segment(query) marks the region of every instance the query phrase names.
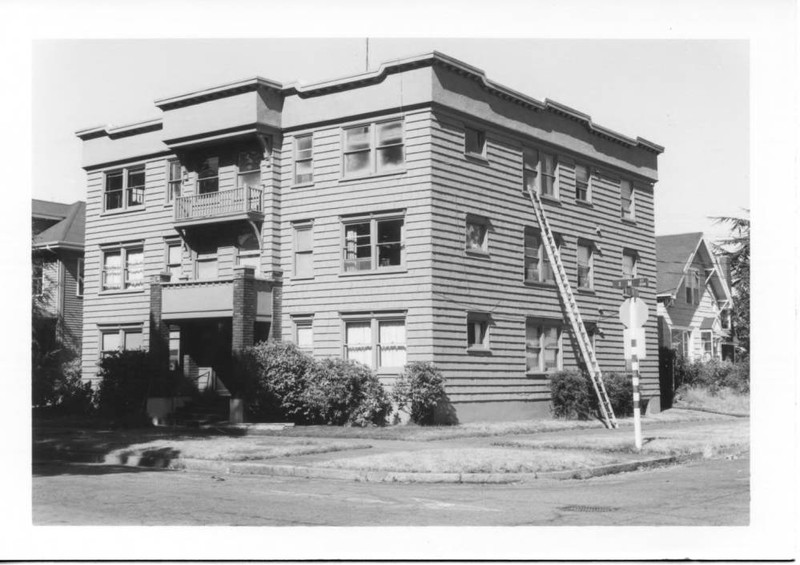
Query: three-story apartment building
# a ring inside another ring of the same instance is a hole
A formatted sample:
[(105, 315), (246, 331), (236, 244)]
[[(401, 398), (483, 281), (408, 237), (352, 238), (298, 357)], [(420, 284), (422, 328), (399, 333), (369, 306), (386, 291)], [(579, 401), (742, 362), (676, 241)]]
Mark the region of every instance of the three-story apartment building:
[[(488, 80), (482, 71), (437, 52), (384, 64), (375, 72), (306, 86), (282, 85), (260, 77), (156, 101), (163, 118), (123, 127), (83, 129), (84, 165), (88, 175), (83, 353), (85, 378), (96, 378), (96, 362), (105, 350), (148, 346), (164, 352), (164, 363), (191, 376), (217, 375), (222, 379), (231, 351), (264, 339), (291, 340), (315, 356), (342, 356), (372, 366), (388, 386), (407, 361), (433, 361), (446, 376), (448, 394), (459, 420), (524, 418), (548, 413), (549, 373), (579, 365), (578, 350), (565, 317), (526, 187), (540, 191), (583, 316), (604, 371), (625, 371), (621, 326), (616, 313), (623, 296), (611, 281), (626, 276), (655, 277), (653, 189), (661, 147), (640, 138), (630, 138), (594, 124), (589, 116), (552, 101), (541, 102)], [(656, 320), (647, 321), (648, 355), (642, 364), (643, 393), (653, 411), (658, 409)], [(647, 287), (641, 295), (655, 311), (655, 292)]]

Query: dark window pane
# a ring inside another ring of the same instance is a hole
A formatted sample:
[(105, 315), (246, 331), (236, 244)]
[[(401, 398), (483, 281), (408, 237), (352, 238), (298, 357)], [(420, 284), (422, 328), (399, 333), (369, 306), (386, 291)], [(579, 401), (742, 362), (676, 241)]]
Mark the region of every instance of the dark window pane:
[(394, 169), (403, 165), (403, 146), (401, 145), (384, 148), (378, 150), (378, 171), (384, 171)]
[(366, 172), (369, 168), (369, 151), (364, 151), (366, 152), (353, 153), (345, 155), (345, 172), (348, 173)]

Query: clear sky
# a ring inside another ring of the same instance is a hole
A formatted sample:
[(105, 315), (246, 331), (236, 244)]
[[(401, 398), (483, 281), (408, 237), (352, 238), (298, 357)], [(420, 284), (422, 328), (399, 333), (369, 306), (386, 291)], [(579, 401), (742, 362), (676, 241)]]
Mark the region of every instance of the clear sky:
[[(659, 158), (659, 181), (656, 186), (656, 234), (704, 231), (713, 236), (725, 232), (708, 217), (741, 214), (749, 205), (749, 80), (748, 41), (739, 40), (620, 40), (372, 38), (369, 42), (369, 67), (374, 70), (383, 61), (439, 50), (484, 70), (491, 79), (543, 101), (547, 97), (590, 114), (595, 122), (632, 137), (640, 136), (667, 148)], [(76, 130), (95, 125), (120, 125), (161, 116), (154, 99), (258, 75), (285, 83), (298, 81), (307, 83), (364, 72), (367, 62), (364, 39), (242, 39), (47, 40), (33, 42), (33, 198), (70, 202), (85, 198), (84, 174), (80, 166), (81, 142), (73, 135)]]

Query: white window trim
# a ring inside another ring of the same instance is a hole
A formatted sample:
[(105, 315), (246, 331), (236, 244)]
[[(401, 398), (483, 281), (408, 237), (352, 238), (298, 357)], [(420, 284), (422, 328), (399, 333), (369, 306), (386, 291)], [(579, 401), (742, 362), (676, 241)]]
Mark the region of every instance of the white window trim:
[[(487, 160), (487, 137), (485, 129), (475, 127), (468, 125), (464, 125), (464, 146), (463, 151), (465, 156)], [(480, 152), (476, 152), (468, 150), (467, 143), (468, 135), (468, 131), (476, 132), (480, 147)]]
[[(106, 246), (101, 247), (100, 282), (100, 293), (139, 292), (144, 292), (146, 285), (146, 265), (144, 256), (145, 246), (143, 241), (138, 241)], [(107, 254), (120, 252), (121, 272), (121, 288), (105, 288), (106, 264), (105, 258)], [(128, 285), (128, 253), (138, 251), (142, 251), (142, 284), (137, 287)]]
[[(236, 161), (235, 165), (236, 173), (236, 188), (244, 188), (242, 181), (242, 176), (259, 172), (259, 181), (258, 186), (250, 188), (256, 188), (261, 189), (263, 181), (261, 177), (262, 170), (261, 165), (263, 161), (264, 153), (257, 150), (246, 150), (244, 151), (238, 151), (236, 155)], [(258, 168), (247, 170), (241, 170), (240, 165), (240, 159), (241, 155), (247, 153), (260, 153), (260, 157), (258, 161)]]
[[(314, 182), (314, 138), (313, 133), (304, 134), (295, 136), (293, 140), (293, 146), (292, 185), (297, 186), (313, 184)], [(298, 182), (297, 164), (300, 162), (306, 162), (307, 160), (311, 165), (311, 179), (306, 181)], [(298, 157), (299, 147), (298, 141), (306, 138), (310, 139), (311, 145), (308, 157), (302, 159)], [(344, 135), (342, 138), (343, 145), (345, 141)], [(344, 168), (344, 159), (341, 164)], [(344, 144), (343, 147), (343, 156), (344, 154)]]
[[(210, 281), (219, 279), (219, 247), (216, 251), (205, 253), (207, 252), (201, 252), (194, 250), (192, 254), (192, 271), (194, 280), (201, 281)], [(199, 263), (208, 263), (215, 262), (217, 267), (217, 277), (213, 279), (199, 279)]]
[(384, 366), (379, 366), (380, 358), (380, 322), (402, 322), (406, 330), (406, 341), (405, 346), (407, 364), (408, 360), (408, 354), (407, 311), (375, 311), (373, 312), (340, 313), (341, 325), (342, 359), (348, 359), (347, 350), (347, 323), (370, 323), (371, 339), (371, 368), (379, 374), (392, 373), (398, 373), (404, 367)]
[[(314, 316), (313, 314), (299, 314), (292, 316), (293, 329), (292, 337), (294, 344), (301, 350), (313, 355), (314, 351), (314, 330), (313, 326)], [(312, 343), (310, 348), (304, 348), (300, 347), (300, 342), (298, 336), (298, 330), (301, 328), (307, 328), (311, 329)]]
[[(145, 341), (143, 328), (144, 324), (140, 323), (131, 323), (129, 324), (98, 325), (98, 347), (99, 357), (102, 358), (107, 354), (116, 351), (121, 351), (130, 350), (125, 348), (126, 342), (126, 333), (139, 333), (142, 337), (142, 345), (140, 349), (145, 350), (147, 349)], [(118, 333), (120, 341), (120, 347), (114, 350), (103, 350), (103, 336), (107, 334), (113, 334)]]
[[(555, 319), (551, 319), (532, 317), (526, 317), (524, 330), (525, 350), (526, 354), (525, 359), (525, 363), (526, 367), (525, 374), (530, 376), (535, 375), (544, 375), (553, 373), (563, 369), (563, 343), (564, 327), (563, 322)], [(529, 322), (539, 328), (539, 365), (536, 370), (527, 370), (527, 330)], [(544, 367), (545, 335), (544, 328), (555, 328), (557, 331), (557, 347), (556, 368), (547, 370)], [(593, 350), (594, 349), (596, 332), (591, 334)]]
[[(584, 204), (591, 204), (593, 200), (594, 183), (595, 173), (594, 168), (587, 164), (582, 162), (575, 163), (575, 201)], [(577, 170), (579, 166), (584, 167), (587, 171), (587, 177), (586, 198), (582, 199), (578, 197), (578, 175)]]
[(639, 255), (637, 251), (628, 248), (624, 248), (622, 254), (622, 276), (625, 277), (624, 268), (624, 261), (626, 256), (633, 258), (632, 273), (631, 278), (637, 278), (638, 274)]
[[(292, 223), (292, 271), (293, 279), (301, 280), (304, 279), (313, 279), (315, 275), (314, 270), (314, 236), (313, 221), (307, 220)], [(311, 255), (311, 273), (308, 275), (298, 275), (297, 266), (297, 255), (301, 253)], [(311, 232), (311, 240), (312, 242), (311, 249), (303, 251), (298, 250), (298, 239), (297, 232), (307, 230)]]
[[(628, 179), (620, 179), (620, 204), (621, 218), (626, 221), (632, 222), (636, 222), (636, 188), (634, 182)], [(624, 199), (622, 193), (622, 189), (623, 183), (627, 183), (631, 190), (629, 211), (626, 212), (624, 205)]]
[[(543, 267), (545, 263), (550, 264), (544, 240), (540, 230), (531, 226), (525, 226), (523, 229), (523, 282), (531, 284), (556, 285), (556, 276), (555, 269), (551, 264), (550, 269), (553, 275), (552, 280), (543, 280)], [(525, 239), (529, 233), (534, 234), (539, 240), (539, 246), (537, 252), (539, 262), (538, 279), (531, 279), (527, 277), (527, 270), (526, 265), (528, 256), (526, 252)], [(563, 239), (559, 234), (553, 234), (559, 254), (563, 247)]]
[(85, 274), (84, 270), (85, 266), (85, 261), (83, 257), (78, 257), (76, 264), (76, 297), (83, 297), (85, 292)]
[[(146, 163), (140, 163), (126, 166), (105, 171), (103, 176), (102, 207), (104, 214), (110, 214), (144, 210), (146, 207), (146, 202), (147, 172)], [(142, 204), (130, 205), (128, 202), (129, 198), (128, 191), (133, 188), (129, 186), (129, 176), (131, 172), (141, 170), (144, 174), (144, 183), (141, 187), (142, 193)], [(122, 188), (113, 192), (121, 192), (121, 206), (114, 208), (108, 208), (108, 196), (111, 192), (107, 190), (109, 174), (122, 173)]]
[[(172, 205), (176, 199), (176, 195), (172, 186), (177, 184), (178, 190), (177, 197), (180, 197), (183, 193), (184, 178), (186, 173), (185, 169), (178, 158), (168, 158), (166, 161), (166, 166), (165, 170), (166, 182), (165, 205)], [(173, 163), (178, 163), (180, 166), (180, 175), (178, 179), (170, 179), (171, 165)]]
[[(594, 242), (587, 240), (579, 239), (576, 248), (576, 275), (580, 267), (579, 255), (581, 246), (589, 250), (589, 259), (588, 263), (589, 271), (589, 285), (587, 286), (576, 285), (579, 290), (594, 290), (595, 286), (595, 255), (597, 251), (596, 245)], [(578, 281), (581, 279), (578, 276)]]
[[(341, 180), (347, 180), (373, 176), (396, 174), (406, 171), (406, 150), (405, 119), (401, 116), (372, 122), (349, 125), (342, 128), (340, 141), (341, 145)], [(392, 170), (378, 171), (377, 150), (393, 146), (401, 146), (403, 155), (402, 164)], [(347, 130), (367, 127), (369, 131), (369, 150), (349, 151), (346, 149)], [(378, 126), (393, 122), (399, 122), (402, 139), (400, 143), (378, 146)], [(369, 157), (369, 164), (366, 171), (360, 171), (348, 173), (346, 169), (346, 155), (353, 153), (359, 153), (368, 151)]]
[[(340, 268), (340, 274), (349, 276), (379, 272), (390, 272), (406, 269), (406, 214), (404, 209), (403, 211), (379, 212), (354, 216), (340, 217), (340, 247), (341, 251)], [(345, 267), (347, 248), (346, 230), (348, 225), (363, 224), (368, 222), (370, 226), (370, 257), (371, 269), (347, 271)], [(378, 223), (385, 221), (395, 221), (402, 220), (400, 248), (400, 265), (381, 266), (377, 264), (378, 256)]]
[[(480, 255), (490, 255), (490, 244), (491, 220), (484, 216), (476, 215), (471, 213), (467, 213), (464, 225), (464, 248), (466, 253)], [(481, 225), (485, 228), (485, 234), (483, 243), (480, 248), (472, 248), (468, 247), (468, 229), (470, 224)]]
[[(466, 314), (466, 322), (465, 326), (466, 332), (466, 340), (465, 338), (466, 349), (468, 353), (487, 353), (491, 352), (491, 334), (492, 318), (490, 313), (481, 311), (468, 311)], [(482, 343), (469, 344), (469, 337), (470, 325), (479, 324), (485, 327), (483, 331), (483, 338)]]
[[(538, 155), (537, 165), (536, 188), (538, 194), (544, 198), (548, 198), (560, 200), (560, 161), (556, 153), (547, 150), (537, 149)], [(545, 194), (543, 191), (543, 185), (545, 173), (543, 172), (543, 168), (544, 159), (543, 155), (550, 155), (553, 159), (553, 170), (552, 174), (553, 180), (553, 194)]]
[[(219, 155), (207, 155), (200, 158), (196, 174), (194, 175), (195, 181), (195, 195), (214, 193), (220, 191), (220, 182), (221, 178), (220, 173), (221, 163), (221, 159)], [(201, 177), (200, 175), (202, 163), (215, 158), (217, 161), (216, 176)], [(201, 193), (200, 189), (201, 185), (204, 181), (208, 181), (216, 178), (217, 183), (217, 187), (215, 191), (210, 191)]]

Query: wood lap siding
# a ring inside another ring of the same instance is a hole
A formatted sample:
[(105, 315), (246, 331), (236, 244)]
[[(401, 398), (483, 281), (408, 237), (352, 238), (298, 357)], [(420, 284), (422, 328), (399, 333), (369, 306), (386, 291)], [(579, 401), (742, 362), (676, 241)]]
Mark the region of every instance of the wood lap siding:
[[(522, 141), (490, 128), (486, 133), (486, 163), (464, 157), (463, 119), (440, 110), (433, 121), (433, 135), (434, 349), (437, 363), (445, 372), (452, 401), (544, 400), (549, 398), (549, 380), (544, 377), (525, 377), (525, 316), (562, 319), (557, 287), (523, 284), (523, 232), (525, 225), (538, 228), (529, 199), (522, 194)], [(563, 152), (555, 150), (561, 163), (559, 204), (544, 203), (553, 230), (563, 236), (562, 259), (574, 290), (577, 285), (576, 253), (578, 236), (594, 241), (602, 247), (602, 255), (595, 254), (595, 294), (575, 292), (585, 322), (598, 322), (606, 337), (597, 339), (598, 358), (604, 371), (623, 371), (622, 336), (617, 311), (622, 300), (621, 291), (611, 288), (611, 281), (621, 277), (622, 247), (635, 249), (641, 254), (637, 273), (655, 280), (652, 190), (642, 191), (637, 184), (636, 226), (625, 224), (620, 220), (620, 195), (618, 181), (605, 177), (595, 183), (592, 208), (575, 203), (574, 162)], [(466, 311), (491, 312), (493, 321), (490, 331), (491, 355), (475, 355), (466, 352)], [(654, 291), (646, 289), (642, 294), (653, 311), (646, 327), (649, 357), (643, 363), (643, 388), (646, 395), (658, 392), (655, 305)], [(466, 213), (478, 214), (490, 219), (489, 257), (476, 257), (464, 253)], [(565, 331), (563, 345), (564, 368), (577, 367), (569, 331)]]
[(61, 259), (64, 263), (62, 268), (64, 273), (62, 306), (63, 310), (63, 336), (69, 346), (80, 352), (81, 344), (83, 309), (83, 298), (77, 296), (77, 260), (83, 255), (79, 253), (61, 252)]
[[(341, 150), (342, 128), (350, 122), (313, 130), (313, 185), (293, 188), (294, 174), (292, 151), (294, 135), (303, 135), (312, 131), (299, 131), (284, 138), (281, 154), (281, 182), (283, 186), (281, 201), (281, 266), (284, 273), (282, 333), (287, 340), (293, 337), (292, 315), (314, 314), (314, 354), (320, 357), (340, 357), (343, 352), (343, 328), (340, 312), (407, 310), (406, 323), (408, 360), (431, 360), (430, 336), (432, 327), (430, 273), (432, 258), (430, 200), (430, 114), (426, 111), (404, 114), (405, 172), (354, 179), (342, 179)], [(382, 212), (405, 209), (405, 272), (386, 274), (375, 272), (341, 277), (342, 263), (341, 216)], [(313, 220), (314, 279), (293, 281), (293, 222)]]

